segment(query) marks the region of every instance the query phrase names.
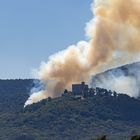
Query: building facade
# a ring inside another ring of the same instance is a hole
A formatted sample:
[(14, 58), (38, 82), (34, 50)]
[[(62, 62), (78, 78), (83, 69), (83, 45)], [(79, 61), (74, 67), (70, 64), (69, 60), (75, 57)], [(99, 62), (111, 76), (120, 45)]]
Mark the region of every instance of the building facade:
[(85, 82), (80, 83), (82, 84), (72, 84), (72, 93), (75, 95), (83, 95), (86, 91), (87, 93), (89, 89), (88, 85), (85, 84)]

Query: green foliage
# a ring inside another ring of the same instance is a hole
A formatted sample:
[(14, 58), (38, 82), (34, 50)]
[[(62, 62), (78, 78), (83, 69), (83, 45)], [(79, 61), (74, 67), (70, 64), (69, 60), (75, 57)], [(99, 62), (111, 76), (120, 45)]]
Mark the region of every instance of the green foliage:
[(49, 98), (38, 103), (27, 107), (28, 108), (23, 109), (24, 102), (28, 97), (29, 89), (32, 85), (32, 80), (12, 80), (2, 81), (1, 79), (0, 84), (0, 140), (18, 140), (18, 139), (36, 140), (90, 140), (93, 138), (95, 139), (105, 134), (106, 134), (108, 139), (113, 140), (126, 140), (130, 139), (130, 136), (140, 134), (140, 101), (125, 95), (113, 96), (98, 96), (88, 97), (84, 99), (80, 98), (76, 98), (72, 96), (65, 96), (53, 99)]
[(137, 136), (134, 136), (130, 139), (133, 140), (140, 140), (140, 135), (135, 135)]
[(107, 140), (105, 135), (103, 136), (102, 137), (97, 139), (98, 140)]

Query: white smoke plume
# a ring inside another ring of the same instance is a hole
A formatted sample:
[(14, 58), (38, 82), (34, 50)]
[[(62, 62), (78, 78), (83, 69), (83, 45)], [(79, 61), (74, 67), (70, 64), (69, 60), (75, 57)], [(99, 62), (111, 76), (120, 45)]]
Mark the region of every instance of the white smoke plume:
[(98, 74), (94, 76), (93, 76), (92, 80), (91, 85), (93, 88), (98, 87), (104, 88), (109, 90), (113, 90), (117, 92), (118, 93), (122, 93), (127, 94), (132, 97), (136, 97), (140, 96), (140, 71), (139, 73), (140, 66), (140, 62), (136, 62), (138, 63), (135, 63), (123, 66), (118, 68), (112, 69), (102, 73)]
[[(40, 67), (38, 71), (39, 78), (46, 84), (46, 89), (37, 93), (36, 92), (31, 95), (29, 99), (25, 104), (25, 106), (32, 103), (40, 101), (40, 100), (49, 97), (47, 96), (55, 97), (59, 96), (65, 88), (70, 89), (72, 83), (84, 81), (89, 81), (91, 76), (95, 74), (116, 66), (121, 65), (132, 62), (139, 58), (138, 56), (140, 51), (140, 46), (139, 48), (140, 42), (140, 0), (126, 0), (128, 1), (120, 0), (94, 0), (92, 6), (93, 18), (87, 25), (86, 30), (86, 34), (89, 38), (89, 41), (81, 41), (76, 44), (78, 45), (73, 45), (69, 47), (65, 50), (57, 53), (51, 56), (50, 57), (48, 62), (44, 62)], [(117, 79), (122, 82), (127, 80), (121, 79)], [(133, 83), (125, 83), (131, 86)]]

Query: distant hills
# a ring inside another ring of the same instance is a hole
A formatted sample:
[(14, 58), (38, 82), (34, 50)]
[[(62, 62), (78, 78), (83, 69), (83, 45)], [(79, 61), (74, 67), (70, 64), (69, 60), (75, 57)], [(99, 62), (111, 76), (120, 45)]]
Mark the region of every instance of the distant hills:
[(104, 72), (97, 74), (93, 76), (93, 81), (98, 82), (96, 83), (100, 82), (101, 78), (103, 77), (108, 78), (108, 77), (113, 75), (113, 76), (117, 77), (122, 76), (126, 76), (126, 77), (128, 76), (135, 77), (138, 83), (139, 82), (140, 82), (138, 78), (140, 77), (140, 62), (134, 62), (136, 63), (127, 64), (123, 66), (118, 67), (110, 69)]
[(25, 102), (29, 96), (30, 90), (33, 85), (33, 81), (34, 80), (30, 79), (21, 80), (23, 79), (19, 79), (15, 80), (0, 80), (0, 111), (1, 113), (9, 111), (8, 112), (18, 111), (24, 108), (23, 107), (23, 106)]
[[(0, 139), (3, 140), (66, 140), (92, 140), (103, 135), (107, 135), (108, 140), (129, 140), (131, 136), (135, 135), (140, 134), (140, 100), (121, 94), (117, 96), (112, 96), (99, 94), (94, 96), (82, 98), (76, 98), (73, 96), (65, 96), (53, 99), (50, 98), (43, 100), (40, 102), (27, 107), (28, 108), (23, 108), (24, 104), (26, 100), (29, 96), (30, 88), (34, 86), (33, 79), (21, 80), (0, 80)], [(131, 74), (128, 67), (139, 67), (140, 63), (136, 63), (134, 64), (128, 65), (118, 68), (119, 70), (121, 69), (126, 75)], [(112, 72), (117, 70), (118, 69), (113, 69)], [(105, 72), (108, 73), (109, 71)]]
[[(129, 64), (122, 66), (116, 68), (110, 69), (106, 71), (93, 76), (92, 79), (91, 86), (94, 87), (98, 87), (98, 86), (103, 88), (110, 89), (118, 91), (118, 92), (123, 91), (123, 93), (125, 93), (129, 95), (140, 96), (140, 62), (134, 62), (136, 63)], [(131, 90), (127, 87), (127, 86), (131, 86)], [(129, 90), (124, 90), (126, 86)], [(125, 84), (123, 86), (123, 83), (127, 83)], [(129, 91), (131, 93), (126, 93)], [(113, 86), (116, 84), (116, 87)], [(121, 87), (120, 88), (120, 89), (117, 88)], [(122, 88), (121, 86), (122, 83)]]

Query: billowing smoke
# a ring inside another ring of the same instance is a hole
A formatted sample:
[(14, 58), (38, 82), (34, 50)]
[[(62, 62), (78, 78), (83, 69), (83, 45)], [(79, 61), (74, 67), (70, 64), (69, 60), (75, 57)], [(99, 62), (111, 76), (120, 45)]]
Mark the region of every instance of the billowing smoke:
[[(51, 56), (50, 57), (47, 63), (43, 62), (38, 70), (38, 74), (40, 78), (46, 85), (45, 90), (38, 93), (34, 93), (25, 104), (25, 105), (33, 103), (38, 101), (49, 96), (56, 97), (60, 95), (65, 88), (70, 89), (72, 83), (84, 81), (89, 82), (91, 75), (98, 73), (115, 66), (121, 65), (132, 62), (138, 59), (140, 49), (139, 44), (140, 46), (140, 0), (126, 0), (128, 1), (120, 0), (94, 0), (92, 5), (93, 19), (87, 24), (86, 29), (86, 34), (90, 41), (81, 41), (76, 44), (78, 45), (73, 45), (69, 47), (65, 50), (57, 53)], [(124, 81), (121, 79), (122, 83)]]
[(126, 65), (116, 68), (112, 69), (96, 75), (92, 77), (91, 87), (96, 88), (94, 87), (99, 87), (104, 88), (109, 90), (113, 90), (117, 92), (118, 93), (124, 93), (129, 95), (130, 96), (136, 97), (140, 96), (140, 70), (139, 72), (140, 66), (140, 62), (136, 62), (138, 63), (134, 63), (127, 65)]

